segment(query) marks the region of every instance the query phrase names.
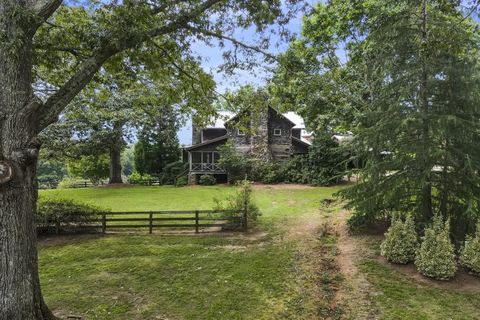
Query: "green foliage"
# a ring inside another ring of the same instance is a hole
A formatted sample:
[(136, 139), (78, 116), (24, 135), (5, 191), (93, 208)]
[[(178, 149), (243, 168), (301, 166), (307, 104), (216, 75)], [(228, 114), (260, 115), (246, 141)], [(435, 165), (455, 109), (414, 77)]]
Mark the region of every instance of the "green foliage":
[(391, 226), (385, 234), (385, 237), (380, 247), (381, 249), (381, 255), (391, 262), (401, 264), (406, 264), (414, 261), (418, 244), (418, 240), (413, 219), (409, 214), (403, 223), (400, 217), (393, 216)]
[(153, 122), (144, 125), (138, 136), (138, 141), (135, 147), (135, 169), (141, 173), (147, 173), (158, 177), (164, 172), (167, 165), (173, 162), (179, 161), (181, 154), (177, 136), (178, 124), (176, 112), (172, 109), (166, 110), (161, 114), (157, 115)]
[(60, 180), (57, 187), (57, 188), (61, 189), (74, 188), (78, 185), (84, 182), (84, 180), (80, 178), (76, 177), (71, 177), (67, 176)]
[(188, 177), (186, 176), (181, 176), (177, 178), (176, 177), (175, 186), (178, 187), (182, 187), (188, 185)]
[(133, 172), (135, 168), (135, 160), (134, 147), (135, 146), (131, 145), (125, 149), (122, 153), (121, 157), (122, 169), (122, 174), (125, 176), (130, 176)]
[[(465, 17), (462, 2), (428, 1), (408, 1), (359, 0), (319, 2), (312, 14), (304, 19), (302, 37), (294, 41), (279, 66), (272, 89), (281, 103), (295, 106), (312, 128), (319, 130), (351, 131), (354, 136), (351, 155), (353, 161), (366, 164), (361, 168), (359, 183), (341, 193), (354, 211), (356, 225), (362, 226), (361, 221), (374, 222), (386, 212), (415, 212), (415, 221), (422, 227), (430, 222), (435, 211), (450, 219), (452, 237), (457, 244), (478, 220), (480, 185), (480, 144), (480, 95), (479, 67), (480, 63), (478, 25), (471, 17)], [(339, 46), (347, 49), (344, 56), (338, 57)]]
[(179, 160), (165, 165), (163, 172), (162, 172), (159, 177), (161, 185), (162, 184), (174, 184), (177, 177), (182, 174), (185, 174), (188, 168), (188, 163), (184, 163), (183, 161)]
[(480, 275), (480, 222), (476, 228), (476, 232), (474, 236), (470, 235), (466, 237), (465, 245), (461, 252), (460, 257), (460, 262), (462, 266), (463, 266), (473, 273)]
[(218, 164), (224, 169), (228, 172), (229, 183), (234, 183), (237, 181), (244, 179), (246, 174), (250, 171), (250, 162), (248, 158), (244, 155), (237, 151), (234, 146), (233, 142), (229, 141), (218, 149), (220, 157)]
[(37, 171), (37, 179), (40, 181), (60, 181), (67, 173), (66, 165), (63, 162), (54, 160), (48, 160), (40, 158), (38, 162)]
[(416, 254), (415, 260), (415, 264), (419, 272), (424, 275), (439, 280), (446, 280), (451, 279), (455, 275), (457, 268), (454, 247), (450, 239), (449, 230), (449, 221), (443, 222), (441, 215), (435, 215), (432, 226), (425, 229), (425, 233), (422, 238), (422, 242)]
[(140, 181), (151, 180), (153, 177), (149, 174), (142, 174), (137, 171), (134, 170), (128, 178), (129, 182), (131, 183), (135, 183)]
[(91, 224), (91, 220), (98, 219), (101, 214), (107, 210), (95, 206), (75, 201), (70, 199), (50, 198), (42, 198), (41, 196), (37, 204), (37, 215), (36, 220), (39, 232), (42, 233), (51, 233), (56, 232), (55, 228), (55, 224), (57, 221), (62, 223), (63, 230), (68, 230), (70, 226), (82, 226)]
[(346, 166), (348, 155), (343, 148), (331, 139), (331, 135), (327, 134), (318, 134), (310, 147), (308, 155), (297, 155), (293, 157), (287, 162), (276, 164), (258, 160), (250, 160), (250, 168), (249, 177), (254, 180), (269, 184), (282, 183), (288, 183), (309, 184), (323, 186), (333, 185), (342, 179), (346, 172)]
[(206, 185), (204, 186), (211, 185), (215, 185), (217, 182), (215, 177), (211, 175), (202, 175), (199, 180), (199, 184), (202, 185)]
[(67, 164), (68, 172), (70, 176), (75, 177), (79, 177), (84, 179), (88, 179), (94, 184), (98, 184), (101, 180), (106, 178), (109, 176), (110, 168), (110, 163), (109, 159), (107, 155), (84, 155), (79, 158), (75, 160), (70, 160)]
[(260, 209), (252, 198), (252, 189), (251, 182), (245, 179), (236, 183), (236, 189), (235, 194), (227, 197), (224, 201), (214, 198), (215, 205), (213, 210), (228, 210), (236, 212), (232, 213), (237, 217), (241, 217), (244, 213), (246, 209), (247, 213), (248, 224), (255, 223), (258, 218), (261, 214)]

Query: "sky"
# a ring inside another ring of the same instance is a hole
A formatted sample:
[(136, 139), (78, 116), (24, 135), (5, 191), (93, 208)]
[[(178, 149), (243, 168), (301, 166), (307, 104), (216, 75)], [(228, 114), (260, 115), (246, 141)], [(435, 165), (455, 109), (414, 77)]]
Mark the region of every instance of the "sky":
[[(265, 84), (269, 74), (264, 68), (259, 67), (249, 71), (237, 70), (234, 76), (226, 76), (225, 74), (218, 72), (218, 67), (223, 63), (222, 50), (217, 46), (209, 47), (202, 43), (198, 43), (191, 45), (194, 52), (203, 57), (207, 57), (202, 62), (203, 69), (212, 75), (217, 84), (217, 91), (223, 93), (226, 91), (234, 91), (241, 86), (249, 84), (256, 86), (261, 86)], [(178, 134), (180, 144), (185, 145), (191, 144), (191, 123), (189, 120), (180, 130)], [(271, 47), (268, 52), (274, 54), (279, 54), (287, 49), (288, 44), (281, 41), (279, 37), (274, 36), (271, 40)], [(290, 32), (299, 35), (301, 30), (301, 25), (302, 15), (300, 12), (295, 18), (291, 20), (287, 27)], [(252, 40), (255, 36), (254, 30), (241, 30), (236, 38), (246, 43), (252, 44)], [(311, 6), (318, 2), (317, 0), (308, 0), (307, 3)], [(260, 55), (258, 58), (261, 59)]]

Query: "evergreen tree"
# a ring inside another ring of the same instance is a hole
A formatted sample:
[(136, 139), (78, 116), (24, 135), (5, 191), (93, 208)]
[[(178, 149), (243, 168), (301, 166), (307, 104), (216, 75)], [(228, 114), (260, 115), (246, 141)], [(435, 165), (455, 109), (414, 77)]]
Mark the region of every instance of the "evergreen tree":
[(460, 258), (460, 262), (462, 265), (473, 273), (480, 275), (480, 222), (477, 226), (475, 236), (467, 236), (464, 247), (461, 252)]
[(428, 277), (440, 280), (447, 280), (453, 277), (457, 271), (455, 252), (454, 247), (450, 239), (449, 232), (449, 222), (443, 222), (441, 216), (437, 215), (434, 217), (432, 226), (425, 229), (425, 234), (422, 238), (422, 242), (420, 247), (416, 254), (415, 260), (415, 264), (419, 272)]
[[(300, 111), (317, 128), (339, 128), (346, 126), (355, 136), (352, 145), (355, 159), (364, 164), (359, 183), (341, 193), (355, 211), (351, 225), (360, 226), (373, 221), (385, 212), (414, 212), (416, 221), (423, 227), (430, 222), (435, 212), (451, 219), (453, 238), (458, 242), (471, 230), (479, 214), (480, 175), (480, 84), (478, 23), (462, 13), (460, 2), (437, 0), (401, 0), (397, 1), (362, 0), (358, 1), (330, 1), (325, 4), (320, 2), (304, 23), (303, 38), (293, 43), (276, 75), (279, 85), (275, 86), (281, 98), (298, 104)], [(340, 49), (345, 50), (345, 58), (336, 56)]]
[(135, 146), (135, 167), (138, 172), (142, 174), (149, 174), (158, 176), (165, 171), (167, 165), (180, 160), (181, 156), (177, 133), (179, 125), (177, 113), (172, 109), (168, 110), (162, 110), (161, 114), (157, 114), (153, 121), (145, 124), (138, 135), (138, 141)]
[(381, 245), (381, 255), (385, 257), (389, 261), (394, 263), (405, 264), (414, 261), (418, 243), (417, 234), (416, 234), (414, 222), (411, 216), (408, 215), (404, 223), (400, 217), (394, 217), (392, 219), (392, 224), (385, 234), (385, 238)]

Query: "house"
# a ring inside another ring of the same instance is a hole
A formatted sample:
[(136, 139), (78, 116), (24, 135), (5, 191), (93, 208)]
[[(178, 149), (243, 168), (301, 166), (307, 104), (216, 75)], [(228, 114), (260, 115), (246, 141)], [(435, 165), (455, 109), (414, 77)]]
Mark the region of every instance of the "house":
[(272, 107), (269, 107), (251, 120), (248, 111), (243, 111), (237, 114), (226, 112), (220, 112), (217, 118), (213, 119), (210, 124), (202, 128), (192, 127), (192, 145), (184, 149), (188, 155), (189, 171), (189, 179), (191, 183), (195, 183), (200, 175), (209, 174), (222, 178), (226, 178), (227, 172), (217, 164), (220, 158), (218, 148), (229, 141), (233, 141), (233, 145), (238, 151), (250, 156), (274, 162), (288, 161), (294, 155), (307, 153), (311, 143), (308, 139), (312, 136), (306, 131), (303, 119), (298, 115), (292, 112), (282, 114)]

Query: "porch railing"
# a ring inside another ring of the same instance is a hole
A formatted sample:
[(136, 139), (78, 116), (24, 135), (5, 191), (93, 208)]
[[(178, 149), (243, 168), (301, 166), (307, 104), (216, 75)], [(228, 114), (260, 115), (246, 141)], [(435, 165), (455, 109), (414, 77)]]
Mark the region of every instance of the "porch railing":
[(211, 163), (192, 163), (191, 167), (191, 171), (213, 172), (220, 172), (224, 173), (225, 171), (224, 169), (217, 164)]

